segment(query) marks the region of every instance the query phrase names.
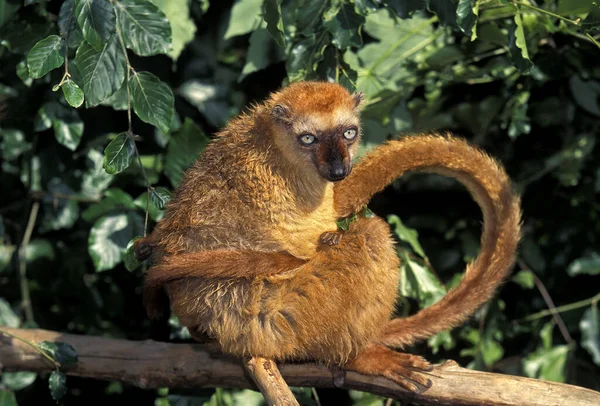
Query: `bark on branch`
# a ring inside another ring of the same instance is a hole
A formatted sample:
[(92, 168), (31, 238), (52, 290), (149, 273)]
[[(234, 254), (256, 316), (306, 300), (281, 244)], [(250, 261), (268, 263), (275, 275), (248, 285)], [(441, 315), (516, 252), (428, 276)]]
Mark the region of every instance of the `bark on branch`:
[[(210, 387), (256, 388), (246, 372), (244, 362), (231, 359), (200, 344), (173, 344), (150, 341), (131, 341), (98, 337), (73, 335), (43, 330), (13, 329), (2, 327), (5, 331), (32, 342), (47, 341), (60, 341), (69, 343), (76, 349), (80, 362), (66, 370), (67, 374), (90, 378), (117, 380), (144, 388), (168, 387), (173, 388)], [(467, 370), (451, 361), (436, 367), (432, 373), (433, 387), (421, 394), (411, 394), (384, 378), (364, 376), (353, 372), (347, 372), (343, 381), (336, 376), (336, 383), (347, 389), (355, 389), (426, 405), (432, 404), (473, 405), (566, 405), (593, 406), (600, 405), (600, 393), (575, 386), (520, 377)], [(3, 371), (50, 371), (55, 367), (36, 351), (22, 342), (0, 334), (0, 365)], [(281, 364), (279, 368), (284, 379), (290, 386), (334, 387), (333, 373), (325, 367), (313, 364)]]

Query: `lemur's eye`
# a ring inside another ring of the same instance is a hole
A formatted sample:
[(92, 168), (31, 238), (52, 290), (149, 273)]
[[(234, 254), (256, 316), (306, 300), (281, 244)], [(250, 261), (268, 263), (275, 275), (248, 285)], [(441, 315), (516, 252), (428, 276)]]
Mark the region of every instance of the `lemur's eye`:
[(343, 134), (344, 138), (348, 140), (351, 140), (355, 138), (357, 134), (357, 130), (354, 128), (347, 128)]
[(299, 139), (300, 143), (304, 145), (310, 145), (312, 144), (316, 141), (316, 137), (315, 136), (311, 134), (306, 133), (301, 135), (300, 134)]

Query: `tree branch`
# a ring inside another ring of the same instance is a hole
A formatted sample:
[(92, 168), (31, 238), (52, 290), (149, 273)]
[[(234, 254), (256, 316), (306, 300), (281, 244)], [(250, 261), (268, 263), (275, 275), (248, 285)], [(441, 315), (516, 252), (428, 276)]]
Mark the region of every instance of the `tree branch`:
[[(4, 331), (36, 343), (43, 340), (67, 342), (75, 348), (79, 356), (79, 363), (66, 369), (66, 374), (98, 379), (117, 380), (143, 388), (166, 388), (215, 387), (256, 388), (246, 373), (244, 363), (210, 350), (208, 346), (196, 344), (173, 344), (150, 341), (130, 341), (98, 337), (73, 335), (43, 330), (12, 329), (3, 327)], [(380, 377), (371, 377), (347, 371), (343, 380), (336, 376), (336, 383), (347, 389), (355, 389), (426, 405), (434, 404), (473, 405), (541, 405), (564, 404), (584, 406), (600, 405), (600, 393), (575, 386), (520, 377), (474, 371), (462, 368), (452, 361), (436, 366), (430, 377), (433, 383), (433, 387), (421, 394), (409, 393), (390, 381)], [(0, 334), (0, 361), (3, 371), (49, 371), (55, 368), (42, 355), (16, 339)], [(328, 368), (314, 364), (281, 364), (279, 368), (284, 379), (292, 386), (333, 387), (333, 374)]]

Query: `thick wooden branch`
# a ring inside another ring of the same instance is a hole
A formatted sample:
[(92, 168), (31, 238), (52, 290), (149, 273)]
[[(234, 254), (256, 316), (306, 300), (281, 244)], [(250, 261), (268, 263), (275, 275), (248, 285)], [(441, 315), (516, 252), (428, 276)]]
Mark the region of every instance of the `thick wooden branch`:
[[(173, 388), (214, 387), (255, 388), (242, 362), (212, 351), (206, 346), (195, 344), (173, 344), (150, 341), (131, 341), (89, 336), (80, 336), (42, 330), (11, 329), (3, 327), (1, 329), (31, 342), (48, 341), (62, 341), (71, 344), (79, 354), (79, 362), (66, 370), (67, 374), (91, 378), (117, 380), (144, 388), (168, 387)], [(512, 376), (472, 371), (460, 367), (454, 362), (448, 362), (435, 368), (431, 375), (433, 387), (420, 394), (409, 393), (384, 378), (364, 376), (353, 372), (347, 372), (343, 381), (336, 377), (336, 382), (348, 389), (355, 389), (426, 405), (432, 404), (473, 405), (564, 405), (593, 406), (600, 405), (600, 393), (570, 385)], [(50, 371), (54, 366), (28, 345), (0, 333), (0, 363), (3, 371)], [(325, 367), (313, 364), (282, 364), (279, 368), (284, 379), (292, 386), (334, 387), (333, 373)]]

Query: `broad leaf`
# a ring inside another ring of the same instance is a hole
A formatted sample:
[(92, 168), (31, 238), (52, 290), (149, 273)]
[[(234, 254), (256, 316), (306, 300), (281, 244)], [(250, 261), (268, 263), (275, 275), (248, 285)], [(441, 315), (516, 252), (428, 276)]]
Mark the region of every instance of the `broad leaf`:
[(148, 56), (169, 52), (171, 45), (171, 28), (168, 20), (163, 12), (153, 4), (144, 0), (123, 0), (115, 3), (118, 16), (118, 23), (126, 46), (132, 50), (137, 54), (143, 56)]
[(267, 29), (268, 31), (279, 46), (285, 47), (285, 40), (282, 16), (281, 13), (281, 4), (282, 0), (264, 0), (264, 20), (267, 24)]
[(197, 159), (199, 154), (204, 148), (208, 144), (209, 140), (200, 128), (193, 123), (189, 118), (186, 118), (181, 130), (172, 136), (167, 149), (165, 168), (165, 173), (174, 187), (178, 186), (183, 177), (183, 172)]
[(14, 160), (26, 152), (31, 149), (31, 144), (27, 141), (23, 132), (15, 129), (4, 129), (0, 128), (0, 138), (2, 141), (0, 148), (2, 152), (2, 157), (6, 160)]
[(320, 33), (320, 34), (304, 39), (296, 43), (292, 49), (291, 54), (287, 60), (286, 65), (289, 81), (292, 82), (309, 79), (316, 79), (317, 76), (316, 71), (318, 65), (324, 58), (324, 53), (325, 49), (328, 45), (327, 33)]
[(135, 112), (141, 120), (157, 127), (165, 134), (168, 134), (174, 113), (174, 97), (170, 87), (155, 76), (148, 72), (134, 72), (130, 79), (129, 86), (131, 97), (131, 102)]
[(474, 41), (477, 37), (476, 27), (479, 9), (480, 0), (459, 0), (459, 2), (456, 11), (457, 16), (456, 19), (457, 24), (461, 31), (470, 37), (471, 41)]
[(84, 94), (83, 92), (76, 83), (69, 79), (67, 79), (61, 87), (66, 101), (73, 107), (78, 108), (83, 104), (84, 98)]
[(110, 213), (119, 212), (135, 209), (133, 198), (127, 193), (120, 189), (112, 188), (105, 192), (104, 197), (101, 201), (92, 205), (82, 213), (82, 218), (88, 222), (92, 222), (103, 216), (104, 216)]
[(81, 78), (81, 83), (89, 107), (96, 106), (113, 94), (121, 87), (125, 79), (126, 67), (126, 62), (121, 48), (115, 35), (98, 51), (93, 47), (85, 42), (78, 48), (74, 62)]
[(514, 18), (514, 24), (509, 29), (509, 48), (512, 59), (513, 62), (519, 71), (524, 74), (528, 74), (534, 67), (533, 63), (530, 59), (525, 36), (521, 14), (520, 10), (516, 7), (516, 12)]
[(565, 382), (565, 367), (569, 351), (569, 347), (565, 345), (549, 347), (548, 349), (539, 349), (534, 353), (525, 358), (523, 362), (523, 369), (526, 375), (529, 377), (558, 382)]
[(29, 71), (29, 76), (32, 78), (37, 79), (42, 77), (52, 70), (61, 66), (64, 62), (65, 49), (63, 40), (58, 35), (52, 35), (35, 44), (35, 45), (27, 55), (27, 64)]
[(257, 28), (260, 24), (262, 11), (263, 0), (237, 0), (231, 10), (231, 14), (227, 30), (223, 38), (227, 39), (236, 36), (246, 34)]
[(427, 7), (430, 11), (435, 13), (439, 18), (442, 24), (453, 27), (456, 27), (457, 23), (456, 19), (457, 17), (457, 5), (459, 0), (427, 0)]
[(19, 318), (14, 311), (8, 302), (4, 299), (0, 297), (0, 326), (4, 326), (14, 328), (20, 327), (21, 323)]
[(534, 280), (534, 276), (532, 272), (528, 270), (521, 270), (512, 277), (511, 280), (516, 283), (520, 285), (521, 287), (526, 289), (530, 289), (534, 288), (535, 284)]
[(166, 15), (170, 24), (172, 36), (172, 46), (168, 54), (173, 60), (177, 60), (182, 51), (187, 44), (193, 40), (196, 32), (196, 25), (190, 15), (190, 2), (187, 0), (149, 0), (154, 4)]
[(579, 324), (582, 335), (581, 342), (581, 346), (587, 350), (592, 357), (593, 361), (596, 365), (600, 366), (600, 314), (596, 303), (586, 310)]
[(600, 275), (600, 255), (595, 252), (590, 253), (590, 254), (575, 260), (569, 265), (567, 271), (570, 276), (576, 276), (581, 274), (594, 275)]
[(154, 204), (159, 210), (164, 210), (166, 205), (171, 199), (171, 193), (166, 188), (162, 187), (153, 188), (150, 194), (151, 200)]
[(103, 167), (107, 173), (114, 175), (123, 171), (128, 168), (132, 161), (135, 153), (135, 143), (132, 137), (126, 133), (120, 133), (107, 146), (104, 151), (104, 156)]
[(58, 23), (59, 30), (61, 35), (65, 40), (70, 48), (78, 47), (83, 39), (83, 35), (76, 21), (75, 8), (75, 0), (65, 0), (60, 9)]
[(415, 230), (405, 226), (398, 216), (394, 215), (390, 215), (387, 219), (388, 223), (393, 226), (396, 235), (400, 240), (405, 242), (409, 244), (416, 253), (423, 258), (428, 258), (418, 240), (418, 232)]
[[(67, 198), (74, 195), (74, 191), (63, 181), (58, 178), (53, 178), (48, 184), (47, 188), (49, 192), (44, 199), (43, 210), (39, 230), (41, 233), (63, 229), (72, 227), (79, 217), (79, 207), (77, 201)], [(53, 197), (53, 194), (66, 197), (61, 199)]]
[(365, 18), (354, 11), (354, 7), (348, 4), (344, 4), (337, 10), (333, 9), (324, 14), (324, 25), (332, 36), (332, 42), (339, 50), (344, 50), (351, 46), (358, 47), (362, 45), (361, 28), (365, 22)]
[(405, 252), (399, 251), (401, 260), (400, 273), (399, 293), (404, 297), (409, 297), (418, 300), (421, 307), (426, 307), (438, 301), (445, 295), (446, 291), (434, 274), (426, 267), (413, 260)]
[(117, 213), (102, 217), (94, 223), (88, 239), (89, 253), (92, 258), (94, 266), (97, 272), (108, 270), (113, 268), (122, 261), (129, 242), (135, 237), (143, 234), (144, 222), (143, 218), (137, 213)]
[(164, 216), (164, 211), (157, 208), (155, 204), (148, 202), (148, 192), (143, 192), (135, 199), (134, 204), (143, 214), (148, 210), (149, 217), (156, 222), (160, 221)]
[(78, 361), (78, 357), (77, 352), (74, 347), (67, 343), (58, 341), (43, 341), (37, 344), (39, 348), (50, 356), (63, 367), (65, 367), (76, 364)]
[(66, 379), (66, 375), (58, 370), (54, 370), (51, 374), (48, 382), (50, 391), (52, 398), (56, 401), (60, 400), (67, 392)]
[(41, 107), (36, 117), (36, 130), (38, 131), (47, 129), (50, 123), (54, 130), (56, 140), (62, 145), (73, 151), (77, 148), (83, 135), (84, 125), (76, 110), (64, 106), (56, 102), (48, 102)]
[(116, 19), (114, 9), (108, 0), (77, 0), (76, 5), (75, 14), (77, 23), (80, 28), (87, 43), (97, 50), (100, 51), (109, 40), (115, 31)]
[(4, 389), (0, 389), (0, 405), (5, 406), (18, 406), (15, 395), (12, 391)]
[(284, 60), (284, 52), (275, 42), (271, 34), (264, 28), (259, 28), (250, 35), (248, 51), (246, 57), (246, 61), (241, 74), (237, 81), (240, 82), (248, 75), (261, 70), (273, 64)]
[(135, 254), (135, 242), (141, 238), (139, 237), (135, 237), (128, 243), (123, 257), (123, 261), (125, 266), (127, 270), (131, 272), (138, 268), (141, 264), (137, 258)]
[(104, 154), (96, 149), (90, 149), (86, 155), (86, 171), (83, 173), (81, 185), (81, 193), (86, 196), (94, 198), (99, 198), (115, 178), (106, 172), (103, 168)]
[[(31, 385), (35, 380), (38, 375), (34, 372), (4, 372), (1, 376), (1, 381), (4, 386), (14, 391), (18, 391), (27, 387)], [(1, 400), (0, 405), (4, 405)]]

